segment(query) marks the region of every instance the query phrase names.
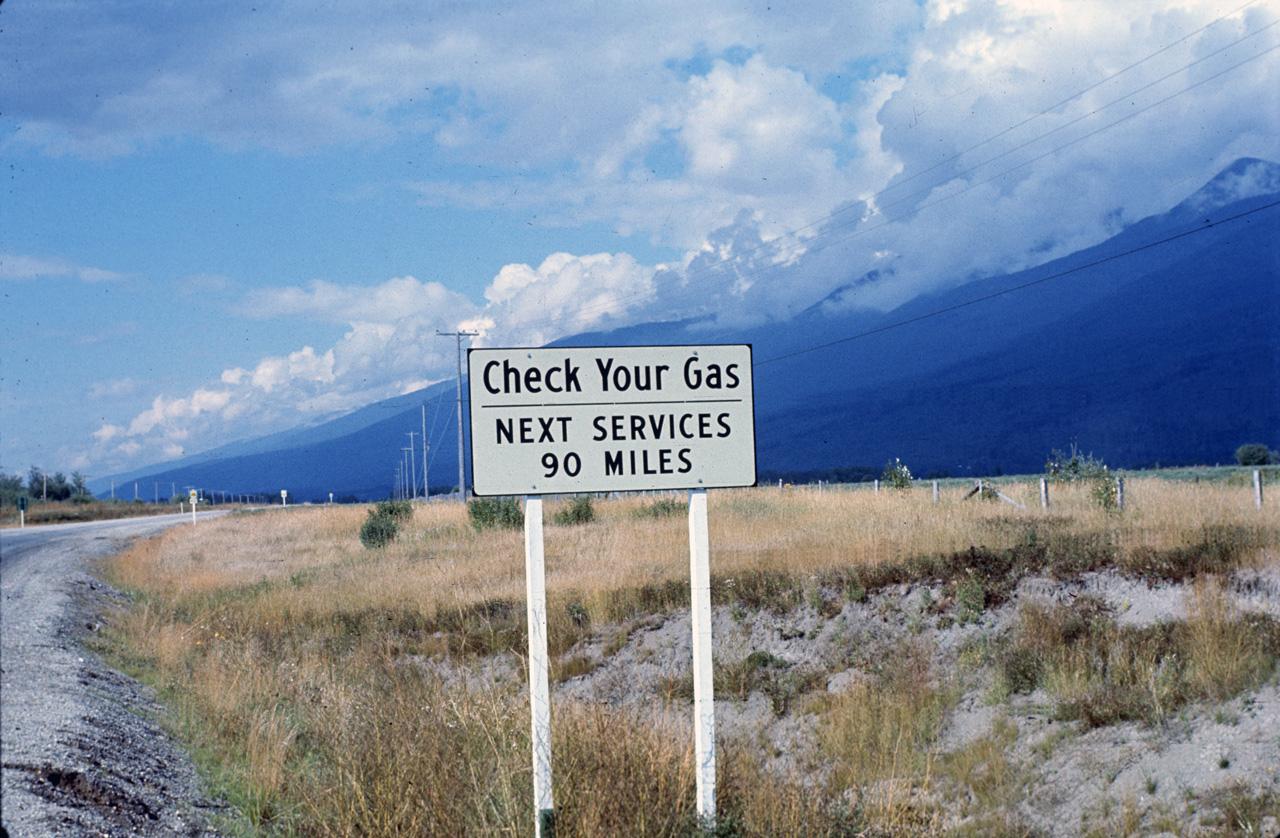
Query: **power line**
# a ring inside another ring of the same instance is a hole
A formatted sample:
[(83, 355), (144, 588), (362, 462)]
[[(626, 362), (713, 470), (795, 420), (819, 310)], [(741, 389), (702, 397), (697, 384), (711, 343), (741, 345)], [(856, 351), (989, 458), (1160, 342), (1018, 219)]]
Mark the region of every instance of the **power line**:
[(1210, 221), (1199, 227), (1189, 230), (1078, 266), (1054, 273), (1050, 275), (960, 303), (860, 333), (788, 353), (754, 363), (753, 368), (817, 351), (905, 326), (1048, 282), (1103, 264), (1206, 231), (1212, 228), (1280, 205), (1280, 199), (1217, 221)]

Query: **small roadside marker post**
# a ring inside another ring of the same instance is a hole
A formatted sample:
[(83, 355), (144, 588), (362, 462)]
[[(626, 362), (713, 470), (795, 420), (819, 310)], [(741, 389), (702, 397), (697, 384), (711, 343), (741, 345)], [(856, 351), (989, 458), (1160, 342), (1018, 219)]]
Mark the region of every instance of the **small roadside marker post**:
[(554, 838), (555, 816), (552, 790), (550, 708), (542, 496), (552, 494), (688, 491), (697, 814), (705, 829), (715, 829), (715, 734), (707, 489), (756, 486), (754, 404), (750, 345), (705, 345), (652, 347), (584, 347), (545, 349), (472, 349), (468, 352), (473, 490), (476, 496), (523, 496), (524, 513), (535, 837)]
[(282, 499), (282, 507), (287, 507), (287, 490), (281, 490), (280, 494)]
[(1261, 510), (1263, 505), (1263, 488), (1260, 470), (1254, 470), (1252, 475), (1256, 508)]
[(26, 496), (20, 496), (17, 502), (20, 515), (20, 528), (25, 528), (25, 512), (27, 508), (27, 500)]
[(1049, 509), (1049, 496), (1047, 478), (1041, 477), (1039, 481), (1041, 503), (1042, 509)]
[(932, 483), (932, 502), (936, 505), (939, 501), (939, 484), (937, 480), (933, 480)]
[(198, 498), (197, 491), (193, 489), (189, 491), (189, 496), (192, 507), (192, 517), (193, 527), (196, 523), (196, 511)]

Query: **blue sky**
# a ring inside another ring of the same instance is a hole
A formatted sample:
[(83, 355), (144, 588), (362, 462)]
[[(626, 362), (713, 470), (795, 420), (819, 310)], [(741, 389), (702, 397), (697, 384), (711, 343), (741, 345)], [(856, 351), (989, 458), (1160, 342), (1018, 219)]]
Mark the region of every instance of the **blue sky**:
[(0, 205), (0, 470), (23, 473), (31, 465), (101, 477), (327, 417), (451, 376), (454, 342), (436, 331), (480, 330), (477, 345), (537, 345), (575, 332), (706, 313), (726, 327), (782, 319), (861, 279), (840, 304), (884, 309), (968, 277), (1029, 266), (1097, 242), (1144, 216), (1169, 209), (1239, 156), (1280, 160), (1280, 3), (1266, 2), (895, 0), (873, 3), (537, 3), (195, 4), (164, 0), (7, 0), (0, 8), (0, 147), (6, 178)]

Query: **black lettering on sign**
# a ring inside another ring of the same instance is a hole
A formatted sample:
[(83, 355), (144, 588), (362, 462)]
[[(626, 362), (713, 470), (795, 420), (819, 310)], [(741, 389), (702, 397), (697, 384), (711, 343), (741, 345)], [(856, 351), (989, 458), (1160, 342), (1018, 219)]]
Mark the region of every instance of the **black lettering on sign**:
[(692, 470), (693, 465), (689, 456), (692, 449), (682, 448), (677, 451), (669, 448), (652, 449), (643, 448), (637, 449), (604, 451), (604, 476), (662, 475), (687, 474)]
[(703, 366), (701, 361), (696, 355), (688, 358), (684, 365), (684, 382), (689, 389), (696, 390), (704, 387), (712, 390), (727, 389), (735, 389), (741, 382), (736, 372), (738, 364), (728, 364), (723, 370), (719, 364), (709, 363)]
[(522, 392), (539, 393), (544, 389), (554, 392), (581, 392), (581, 386), (578, 378), (579, 368), (572, 365), (571, 359), (566, 358), (563, 366), (552, 366), (544, 372), (541, 368), (534, 366), (523, 370), (518, 366), (512, 364), (509, 359), (489, 361), (484, 367), (482, 378), (483, 387), (491, 394), (518, 394)]

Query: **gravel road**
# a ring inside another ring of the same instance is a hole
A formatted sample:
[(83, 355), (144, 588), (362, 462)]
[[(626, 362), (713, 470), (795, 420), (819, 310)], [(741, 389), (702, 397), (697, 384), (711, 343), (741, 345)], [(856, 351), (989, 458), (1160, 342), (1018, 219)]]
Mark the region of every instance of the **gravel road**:
[(41, 838), (48, 836), (213, 836), (204, 825), (213, 803), (202, 797), (190, 760), (168, 739), (155, 721), (158, 709), (148, 690), (80, 648), (83, 636), (98, 629), (97, 618), (118, 594), (89, 573), (90, 560), (123, 547), (130, 539), (156, 533), (167, 527), (190, 523), (190, 516), (168, 516), (0, 530), (0, 696), (2, 779), (0, 786), (0, 837)]

